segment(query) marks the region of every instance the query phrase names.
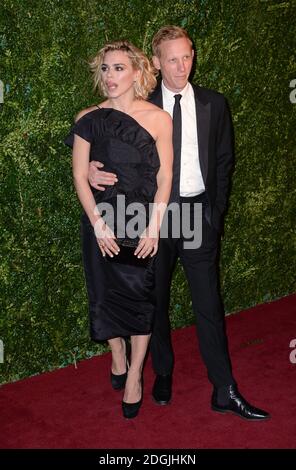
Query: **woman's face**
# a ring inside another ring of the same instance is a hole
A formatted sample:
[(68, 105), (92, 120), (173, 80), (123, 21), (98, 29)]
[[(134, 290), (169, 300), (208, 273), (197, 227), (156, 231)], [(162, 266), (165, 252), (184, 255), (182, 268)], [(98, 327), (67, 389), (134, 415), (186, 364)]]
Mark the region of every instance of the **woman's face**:
[(101, 69), (102, 79), (108, 98), (117, 98), (134, 90), (133, 89), (134, 83), (139, 75), (139, 71), (135, 70), (132, 65), (131, 61), (126, 52), (122, 51), (108, 51), (105, 55)]

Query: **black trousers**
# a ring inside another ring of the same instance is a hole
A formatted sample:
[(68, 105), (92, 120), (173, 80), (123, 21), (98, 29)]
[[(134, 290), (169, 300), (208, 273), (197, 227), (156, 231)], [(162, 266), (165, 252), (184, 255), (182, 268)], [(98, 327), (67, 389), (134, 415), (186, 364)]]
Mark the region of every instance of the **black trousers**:
[[(210, 382), (217, 387), (236, 384), (232, 374), (225, 329), (224, 312), (219, 292), (217, 259), (220, 237), (219, 233), (209, 224), (204, 215), (207, 204), (207, 199), (205, 194), (187, 200), (190, 201), (190, 214), (192, 220), (194, 213), (194, 202), (202, 202), (202, 243), (199, 248), (189, 249), (184, 248), (184, 239), (182, 235), (178, 238), (161, 238), (156, 259), (156, 301), (157, 305), (150, 347), (154, 372), (162, 375), (171, 374), (173, 370), (174, 357), (171, 340), (169, 315), (170, 287), (172, 274), (177, 258), (179, 257), (187, 278), (191, 293), (193, 309), (196, 317), (197, 331), (201, 356), (206, 367)], [(182, 204), (180, 204), (180, 215), (182, 215)]]

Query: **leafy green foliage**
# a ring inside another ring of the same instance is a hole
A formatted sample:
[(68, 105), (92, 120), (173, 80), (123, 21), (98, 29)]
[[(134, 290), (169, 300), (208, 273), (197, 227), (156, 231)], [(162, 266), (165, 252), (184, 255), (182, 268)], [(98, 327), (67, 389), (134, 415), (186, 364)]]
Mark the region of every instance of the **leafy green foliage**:
[[(295, 1), (226, 1), (124, 0), (109, 2), (99, 0), (33, 2), (29, 0), (2, 0), (0, 9), (0, 78), (4, 84), (4, 104), (0, 105), (1, 234), (2, 258), (0, 274), (3, 306), (0, 321), (0, 335), (5, 347), (5, 362), (0, 365), (3, 382), (59, 367), (105, 351), (106, 346), (91, 344), (88, 338), (87, 302), (79, 239), (80, 207), (73, 188), (69, 150), (62, 143), (77, 111), (98, 101), (93, 95), (87, 60), (108, 40), (126, 37), (150, 54), (152, 36), (163, 24), (176, 24), (187, 28), (196, 46), (197, 63), (194, 82), (226, 94), (232, 111), (236, 140), (236, 165), (221, 254), (221, 285), (227, 313), (284, 295), (294, 291), (295, 252), (292, 225), (295, 203), (295, 141), (296, 107), (289, 102), (289, 83), (296, 75), (294, 18), (296, 13)], [(173, 328), (193, 323), (190, 297), (182, 269), (179, 265), (175, 272), (172, 289), (171, 318)]]

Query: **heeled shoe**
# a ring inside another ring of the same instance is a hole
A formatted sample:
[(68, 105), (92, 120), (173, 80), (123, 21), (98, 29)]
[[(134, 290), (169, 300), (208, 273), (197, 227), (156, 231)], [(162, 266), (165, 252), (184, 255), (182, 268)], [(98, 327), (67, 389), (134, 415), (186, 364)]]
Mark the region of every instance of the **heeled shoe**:
[(127, 378), (127, 374), (129, 366), (130, 360), (131, 348), (130, 344), (126, 338), (125, 339), (125, 345), (126, 349), (125, 353), (126, 359), (126, 372), (122, 374), (113, 374), (111, 370), (110, 375), (110, 377), (112, 388), (117, 391), (124, 389)]
[(141, 383), (141, 397), (139, 401), (134, 403), (130, 403), (124, 402), (122, 399), (122, 408), (123, 416), (128, 419), (130, 419), (135, 418), (138, 414), (142, 404), (143, 398), (143, 378), (142, 376)]
[(142, 396), (141, 398), (138, 402), (132, 403), (127, 403), (123, 401), (122, 402), (122, 406), (123, 416), (128, 419), (130, 419), (134, 418), (138, 415), (140, 408), (142, 404)]

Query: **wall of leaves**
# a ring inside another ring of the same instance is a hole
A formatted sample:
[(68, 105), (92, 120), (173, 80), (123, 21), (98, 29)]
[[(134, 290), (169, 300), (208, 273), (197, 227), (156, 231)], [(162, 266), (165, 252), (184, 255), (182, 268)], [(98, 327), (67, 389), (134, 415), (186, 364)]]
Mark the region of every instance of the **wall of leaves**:
[[(226, 314), (291, 293), (295, 290), (295, 240), (293, 236), (293, 212), (295, 205), (295, 151), (296, 105), (289, 100), (291, 80), (296, 79), (295, 32), (296, 2), (259, 0), (112, 0), (55, 0), (2, 0), (0, 8), (0, 78), (4, 96), (0, 105), (1, 235), (1, 298), (0, 337), (4, 346), (4, 362), (0, 364), (1, 381), (6, 382), (59, 367), (105, 351), (107, 346), (90, 343), (88, 336), (87, 303), (81, 257), (79, 227), (80, 207), (72, 185), (70, 152), (62, 142), (78, 110), (99, 101), (93, 94), (87, 61), (107, 39), (128, 38), (149, 54), (152, 35), (164, 24), (177, 24), (188, 30), (195, 43), (197, 60), (194, 82), (224, 93), (228, 99), (233, 116), (236, 144), (236, 166), (221, 252), (221, 286)], [(190, 299), (182, 269), (177, 266), (172, 287), (171, 318), (173, 328), (193, 323)]]

